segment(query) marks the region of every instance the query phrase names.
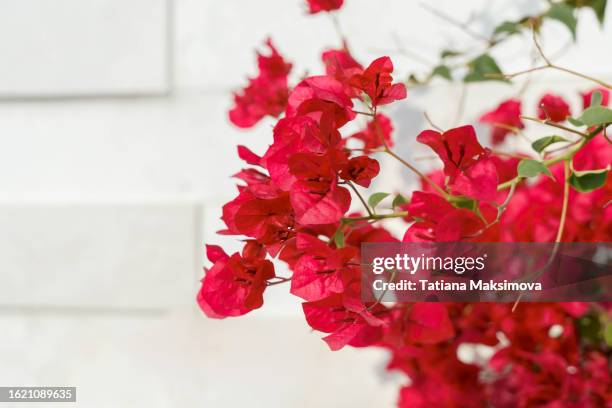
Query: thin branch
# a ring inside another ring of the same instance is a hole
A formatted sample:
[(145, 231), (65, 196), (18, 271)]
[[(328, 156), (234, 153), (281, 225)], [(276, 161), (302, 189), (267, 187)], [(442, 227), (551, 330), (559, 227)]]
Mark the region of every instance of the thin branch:
[(570, 128), (555, 122), (548, 119), (545, 120), (537, 118), (526, 116), (521, 115), (520, 118), (522, 119), (531, 121), (547, 125), (561, 129), (566, 131), (572, 133), (576, 134), (584, 138), (588, 136), (586, 133)]
[(561, 242), (562, 237), (566, 220), (568, 206), (569, 196), (570, 174), (570, 159), (564, 161), (564, 188), (562, 210), (560, 220), (560, 224), (557, 233), (555, 241), (557, 243)]
[(393, 152), (387, 148), (385, 150), (386, 152), (412, 171), (416, 174), (431, 186), (444, 198), (448, 198), (449, 194), (445, 192), (445, 191), (426, 175), (421, 172), (409, 163)]
[(500, 128), (505, 129), (519, 136), (529, 143), (530, 145), (532, 142), (524, 133), (521, 128), (514, 126), (509, 125), (502, 123), (496, 122), (492, 122), (491, 126)]
[(429, 12), (433, 15), (462, 30), (466, 34), (478, 40), (482, 41), (486, 43), (490, 46), (493, 44), (492, 40), (486, 36), (479, 33), (471, 30), (467, 24), (463, 23), (436, 9), (424, 3), (420, 3), (421, 7)]
[[(571, 160), (578, 151), (587, 143), (606, 128), (606, 126), (599, 126), (591, 132), (587, 134), (587, 136), (579, 141), (576, 145), (569, 149), (563, 154), (553, 158), (543, 161), (542, 164), (547, 167), (549, 167), (560, 162), (567, 160)], [(516, 176), (516, 177), (510, 180), (505, 182), (498, 185), (497, 190), (500, 191), (507, 188), (511, 187), (512, 183), (518, 182), (522, 179), (520, 176)]]
[(374, 215), (370, 209), (366, 202), (352, 182), (348, 181), (347, 180), (347, 185), (353, 190), (358, 197), (361, 202), (369, 215), (370, 216)]
[(536, 48), (539, 54), (548, 66), (552, 66), (553, 65), (550, 60), (546, 57), (538, 40), (535, 28), (533, 26), (532, 28), (532, 37)]
[(366, 112), (354, 110), (352, 110), (354, 113), (368, 116), (372, 117), (375, 115), (372, 113)]
[(434, 128), (436, 130), (440, 132), (444, 132), (442, 128), (441, 128), (435, 124), (433, 122), (426, 111), (423, 112), (424, 117), (430, 126)]
[(608, 83), (604, 81), (581, 73), (568, 68), (562, 67), (552, 63), (544, 53), (541, 46), (538, 41), (534, 29), (533, 33), (533, 37), (535, 45), (540, 55), (545, 62), (545, 65), (535, 67), (509, 74), (489, 74), (484, 76), (495, 78), (501, 78), (512, 79), (518, 76), (525, 74), (548, 69), (553, 69), (587, 80), (594, 82), (608, 89), (612, 89), (612, 84)]
[(348, 43), (342, 29), (338, 18), (337, 13), (333, 12), (331, 13), (327, 13), (330, 17), (332, 21), (335, 30), (342, 43), (343, 48), (347, 50), (348, 52)]
[(408, 211), (404, 211), (400, 212), (385, 214), (374, 214), (366, 216), (354, 217), (348, 217), (342, 218), (342, 222), (346, 224), (352, 222), (372, 220), (378, 220), (394, 218), (399, 218), (404, 217), (408, 215)]
[[(554, 260), (559, 250), (560, 245), (566, 221), (569, 198), (569, 182), (571, 158), (564, 160), (564, 188), (562, 208), (560, 219), (560, 222), (556, 236), (555, 243), (553, 250), (544, 266), (522, 280), (533, 281), (539, 278), (548, 268)], [(517, 298), (512, 308), (513, 313), (521, 299), (524, 292), (521, 292)]]
[(272, 282), (266, 282), (266, 286), (272, 286), (284, 283), (289, 281), (293, 278), (289, 277), (276, 277), (280, 280)]
[(425, 65), (432, 68), (435, 64), (430, 60), (420, 55), (405, 48), (398, 35), (396, 32), (391, 32), (392, 39), (396, 46), (398, 52), (405, 57), (410, 58)]
[(459, 101), (456, 112), (455, 117), (454, 124), (459, 125), (465, 109), (467, 95), (467, 91), (468, 85), (464, 82), (461, 86), (461, 91)]

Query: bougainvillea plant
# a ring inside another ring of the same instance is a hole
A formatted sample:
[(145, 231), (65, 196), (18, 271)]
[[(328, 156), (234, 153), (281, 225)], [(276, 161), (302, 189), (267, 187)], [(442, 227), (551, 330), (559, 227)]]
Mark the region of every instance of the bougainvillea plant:
[[(390, 352), (389, 370), (398, 370), (410, 378), (398, 394), (399, 407), (611, 407), (612, 395), (610, 364), (612, 337), (611, 305), (598, 303), (363, 303), (360, 296), (360, 244), (366, 242), (399, 242), (384, 226), (387, 219), (396, 218), (407, 222), (402, 242), (588, 242), (609, 241), (612, 237), (612, 181), (608, 171), (612, 155), (611, 141), (606, 132), (612, 121), (612, 110), (607, 107), (612, 84), (555, 65), (546, 57), (537, 41), (540, 26), (547, 20), (560, 20), (575, 36), (577, 7), (592, 8), (601, 20), (606, 1), (552, 1), (541, 14), (498, 25), (480, 56), (462, 60), (462, 53), (446, 49), (433, 72), (423, 75), (412, 74), (404, 83), (395, 76), (391, 58), (383, 56), (362, 64), (351, 55), (345, 37), (340, 48), (322, 52), (322, 72), (289, 85), (290, 64), (269, 39), (265, 42), (270, 53), (257, 53), (259, 74), (234, 96), (234, 106), (228, 115), (232, 123), (243, 128), (251, 127), (267, 116), (275, 120), (270, 147), (260, 154), (238, 145), (238, 155), (248, 166), (234, 176), (240, 180), (236, 197), (222, 207), (222, 219), (226, 226), (220, 233), (242, 237), (244, 248), (230, 255), (217, 245), (205, 245), (209, 265), (196, 300), (206, 315), (213, 318), (240, 316), (263, 306), (265, 291), (286, 287), (301, 300), (306, 323), (322, 334), (331, 351), (347, 347), (382, 347)], [(442, 169), (426, 175), (394, 151), (394, 124), (384, 108), (408, 97), (409, 86), (421, 86), (436, 78), (469, 82), (495, 80), (506, 81), (547, 68), (578, 76), (594, 84), (582, 95), (582, 111), (572, 112), (563, 97), (551, 91), (540, 97), (534, 118), (522, 114), (522, 91), (476, 118), (489, 130), (494, 147), (512, 138), (524, 137), (528, 121), (548, 125), (550, 132), (532, 136), (532, 152), (502, 152), (482, 145), (474, 127), (468, 124), (443, 130), (434, 126), (416, 135), (416, 141), (429, 147), (442, 164)], [(530, 30), (544, 64), (514, 74), (504, 74), (487, 51), (516, 34)], [(398, 161), (420, 178), (422, 188), (390, 197), (381, 191), (364, 198), (364, 190), (380, 172), (379, 159), (385, 155)], [(489, 358), (476, 362), (462, 361), (457, 352), (463, 345), (489, 345), (494, 352)], [(336, 13), (344, 1), (308, 0), (308, 13)], [(345, 130), (358, 118), (365, 119), (364, 127), (357, 132)], [(351, 213), (351, 202), (364, 209)], [(385, 210), (378, 205), (383, 199), (390, 203)]]

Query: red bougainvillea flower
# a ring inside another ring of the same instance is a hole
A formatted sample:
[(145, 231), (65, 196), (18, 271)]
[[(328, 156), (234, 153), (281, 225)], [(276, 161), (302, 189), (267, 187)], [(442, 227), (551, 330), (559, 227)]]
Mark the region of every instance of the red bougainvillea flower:
[(370, 186), (372, 179), (377, 176), (380, 170), (380, 166), (377, 160), (364, 156), (359, 156), (350, 159), (340, 172), (340, 175), (344, 180), (351, 181), (366, 188)]
[[(308, 116), (319, 122), (322, 129), (325, 125), (331, 126), (337, 129), (355, 117), (353, 110), (353, 103), (350, 98), (345, 92), (345, 87), (338, 81), (328, 76), (314, 76), (305, 79), (296, 86), (289, 96), (286, 112), (286, 117), (303, 116)], [(327, 121), (322, 120), (324, 115), (328, 116)], [(324, 132), (328, 131), (327, 127), (321, 130)]]
[(382, 147), (386, 144), (388, 148), (394, 145), (391, 135), (393, 128), (391, 120), (385, 115), (379, 112), (375, 118), (368, 122), (366, 129), (363, 130), (352, 135), (351, 137), (362, 141), (364, 152), (368, 153), (375, 149)]
[(343, 4), (344, 0), (307, 0), (308, 5), (310, 14), (315, 14), (324, 11), (328, 12), (339, 9)]
[(540, 100), (538, 104), (538, 117), (541, 119), (549, 119), (554, 122), (563, 122), (567, 117), (571, 115), (570, 108), (567, 102), (561, 97), (547, 92)]
[(393, 71), (393, 63), (389, 57), (380, 57), (372, 62), (361, 74), (354, 75), (350, 81), (350, 85), (366, 93), (370, 99), (372, 107), (388, 104), (392, 102), (406, 98), (407, 94), (405, 85), (400, 83), (392, 84), (393, 79), (391, 75)]
[(482, 383), (479, 379), (480, 370), (478, 366), (471, 364), (465, 364), (457, 359), (457, 342), (444, 342), (433, 345), (416, 347), (412, 346), (405, 346), (396, 350), (388, 369), (398, 369), (406, 373), (411, 378), (411, 385), (401, 389), (398, 404), (400, 408), (458, 407), (467, 408), (480, 408), (485, 406)]
[[(465, 240), (486, 242), (492, 237), (485, 232), (486, 223), (472, 211), (466, 209), (454, 207), (443, 198), (436, 194), (416, 191), (413, 195), (410, 204), (405, 207), (411, 216), (418, 221), (409, 227), (403, 238), (403, 242), (424, 242), (428, 241), (439, 242), (453, 242)], [(482, 206), (481, 211), (486, 220), (490, 221), (495, 218), (495, 209), (491, 206)]]
[(358, 248), (350, 247), (335, 249), (331, 248), (324, 242), (309, 234), (297, 233), (296, 244), (298, 249), (304, 252), (294, 266), (294, 272), (291, 284), (291, 293), (308, 301), (316, 301), (338, 293), (342, 293), (344, 288), (344, 281), (351, 281), (353, 277), (358, 276), (360, 272), (357, 258)]
[[(517, 190), (502, 219), (502, 240), (514, 242), (553, 242), (558, 229), (561, 210), (557, 204), (562, 199), (564, 190), (563, 165), (558, 164), (550, 168), (555, 180), (544, 176), (529, 188)], [(601, 188), (588, 193), (580, 193), (570, 188), (569, 197), (573, 205), (569, 207), (564, 229), (563, 240), (573, 242), (609, 242), (612, 238), (612, 205), (606, 205), (612, 195), (612, 174), (609, 174), (606, 184)], [(612, 154), (612, 147), (601, 135), (594, 138), (574, 156), (573, 164), (576, 170), (599, 169), (609, 165)], [(537, 223), (527, 221), (537, 219)]]
[(266, 287), (266, 281), (275, 277), (273, 264), (264, 258), (265, 254), (261, 246), (253, 241), (249, 241), (243, 250), (242, 254), (235, 253), (229, 257), (219, 246), (207, 245), (207, 257), (214, 264), (206, 273), (202, 283), (202, 287), (198, 294), (197, 299), (201, 308), (208, 317), (218, 318), (242, 315), (254, 309), (261, 307), (263, 303), (263, 293)]
[(583, 106), (584, 109), (589, 108), (592, 96), (595, 91), (599, 91), (602, 96), (602, 106), (608, 106), (610, 98), (610, 93), (608, 89), (601, 87), (585, 92), (580, 94), (582, 98)]
[(512, 132), (512, 128), (524, 129), (524, 124), (520, 118), (521, 112), (521, 102), (515, 99), (511, 99), (501, 103), (497, 108), (484, 114), (479, 118), (479, 122), (490, 124), (492, 128), (492, 144), (498, 144), (503, 142), (508, 134)]
[(334, 78), (345, 86), (345, 93), (351, 98), (359, 96), (359, 91), (351, 86), (349, 82), (352, 77), (363, 72), (363, 68), (361, 64), (357, 62), (347, 50), (342, 49), (340, 50), (329, 50), (324, 52), (321, 57), (324, 64), (327, 76), (333, 77)]
[(306, 116), (298, 116), (290, 118), (283, 118), (276, 125), (273, 133), (274, 141), (267, 151), (264, 155), (262, 160), (274, 183), (281, 189), (288, 192), (296, 179), (289, 171), (289, 158), (296, 153), (301, 152), (324, 153), (329, 146), (325, 143), (329, 142), (334, 145), (340, 142), (340, 136), (338, 132), (332, 132), (326, 139), (322, 136), (318, 125), (316, 121), (310, 117)]
[(315, 302), (307, 302), (302, 304), (306, 320), (313, 329), (332, 334), (323, 338), (332, 351), (338, 350), (347, 345), (355, 347), (365, 347), (379, 341), (382, 336), (382, 327), (385, 323), (383, 319), (374, 315), (385, 311), (384, 306), (378, 304), (369, 309), (355, 297), (344, 294), (337, 294)]
[(455, 336), (455, 332), (446, 308), (443, 304), (437, 303), (414, 303), (406, 316), (407, 322), (405, 333), (406, 338), (411, 342), (423, 344), (435, 344), (449, 339)]
[(229, 119), (235, 125), (242, 128), (248, 128), (253, 126), (261, 120), (266, 115), (276, 117), (282, 113), (285, 108), (289, 92), (287, 82), (287, 77), (291, 69), (291, 64), (285, 61), (269, 39), (265, 42), (271, 52), (268, 56), (258, 53), (258, 59), (259, 75), (249, 80), (249, 84), (240, 92), (234, 94), (234, 106), (229, 113)]
[(269, 199), (254, 198), (241, 203), (234, 216), (235, 226), (241, 234), (257, 239), (260, 243), (268, 245), (276, 243), (286, 237), (287, 232), (292, 228), (294, 223), (293, 216), (293, 211), (290, 205), (288, 193), (281, 193), (278, 197)]
[(351, 195), (346, 188), (338, 186), (336, 172), (332, 167), (332, 160), (330, 156), (311, 153), (296, 153), (289, 160), (290, 171), (298, 180), (291, 186), (290, 195), (291, 204), (295, 212), (296, 221), (304, 225), (313, 225), (334, 223), (340, 220), (350, 207)]
[(417, 141), (427, 145), (435, 151), (444, 164), (444, 173), (449, 179), (448, 184), (452, 192), (483, 201), (493, 201), (496, 196), (498, 180), (497, 171), (494, 162), (489, 158), (490, 152), (479, 144), (473, 126), (464, 126), (441, 133), (431, 130), (426, 130), (417, 135)]

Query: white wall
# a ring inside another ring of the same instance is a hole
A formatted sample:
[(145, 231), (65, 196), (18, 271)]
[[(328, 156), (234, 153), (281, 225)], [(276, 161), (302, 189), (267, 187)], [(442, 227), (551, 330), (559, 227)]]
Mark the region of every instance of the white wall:
[[(235, 129), (226, 120), (231, 90), (243, 85), (255, 67), (254, 50), (270, 34), (283, 54), (295, 63), (295, 77), (321, 69), (318, 57), (323, 46), (338, 46), (337, 37), (327, 16), (307, 16), (301, 0), (128, 0), (3, 0), (0, 4), (0, 236), (0, 385), (77, 385), (80, 407), (242, 406), (247, 401), (254, 406), (386, 406), (394, 402), (397, 379), (383, 375), (384, 353), (380, 350), (329, 352), (300, 316), (299, 301), (283, 293), (287, 288), (274, 287), (264, 309), (244, 318), (219, 322), (204, 319), (193, 304), (203, 263), (202, 242), (233, 244), (215, 236), (221, 204), (234, 196), (234, 183), (229, 177), (242, 166), (234, 151), (239, 142), (261, 153), (271, 139), (269, 119), (249, 133)], [(396, 37), (412, 51), (432, 60), (446, 41), (461, 47), (474, 41), (422, 9), (417, 2), (348, 0), (340, 21), (358, 58), (365, 62), (384, 53), (393, 56), (399, 76), (424, 65), (397, 52)], [(413, 149), (415, 132), (425, 126), (420, 112), (425, 109), (443, 126), (452, 125), (459, 89), (438, 85), (430, 91), (411, 90), (407, 101), (392, 110), (397, 122), (398, 149), (409, 158), (426, 152)], [(579, 32), (582, 50), (569, 49), (557, 62), (609, 78), (612, 55), (608, 52), (612, 26), (603, 37), (592, 16), (585, 13)], [(480, 22), (472, 28), (487, 31), (505, 16), (516, 16), (534, 2), (493, 2), (492, 9), (483, 9), (484, 1), (447, 1), (427, 2), (463, 21), (475, 12)], [(513, 90), (497, 85), (471, 88), (465, 117), (469, 118)], [(391, 163), (383, 163), (388, 174), (375, 188), (394, 190), (414, 182)], [(522, 69), (530, 64), (519, 41), (498, 55), (509, 60), (508, 70)], [(564, 48), (568, 38), (564, 28), (551, 23), (544, 39), (547, 50)], [(591, 85), (548, 74), (545, 82), (570, 91)], [(541, 75), (529, 97), (534, 100), (544, 85)]]

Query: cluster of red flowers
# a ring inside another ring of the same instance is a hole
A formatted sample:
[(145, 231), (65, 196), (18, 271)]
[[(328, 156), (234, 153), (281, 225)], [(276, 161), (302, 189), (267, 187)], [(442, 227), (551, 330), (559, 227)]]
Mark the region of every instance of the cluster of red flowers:
[(232, 123), (242, 128), (250, 128), (267, 115), (276, 117), (282, 113), (286, 104), (289, 91), (288, 86), (288, 75), (291, 71), (292, 65), (284, 60), (270, 40), (265, 43), (271, 51), (270, 55), (257, 54), (259, 71), (258, 76), (249, 80), (249, 85), (241, 92), (234, 95), (235, 106), (228, 115)]
[[(370, 155), (393, 147), (391, 119), (378, 111), (380, 107), (407, 97), (405, 85), (393, 82), (393, 65), (389, 57), (378, 58), (365, 68), (345, 49), (325, 51), (322, 56), (326, 75), (306, 77), (289, 91), (287, 77), (290, 67), (269, 42), (272, 53), (269, 57), (259, 56), (260, 73), (235, 100), (236, 106), (229, 114), (236, 126), (251, 127), (265, 115), (285, 115), (274, 126), (272, 143), (261, 156), (240, 145), (238, 156), (251, 166), (235, 175), (242, 183), (235, 198), (223, 206), (224, 234), (246, 237), (243, 251), (228, 255), (219, 246), (207, 245), (207, 257), (213, 265), (207, 269), (197, 301), (207, 316), (217, 318), (242, 315), (262, 306), (265, 289), (290, 280), (290, 293), (304, 300), (303, 309), (306, 321), (314, 329), (327, 334), (324, 339), (330, 348), (378, 346), (391, 351), (389, 369), (404, 372), (411, 380), (400, 392), (399, 405), (407, 407), (483, 406), (508, 407), (600, 407), (612, 401), (612, 387), (607, 357), (598, 348), (584, 346), (575, 324), (595, 307), (605, 309), (606, 305), (521, 303), (514, 312), (511, 305), (475, 303), (363, 303), (360, 297), (360, 243), (397, 241), (384, 227), (370, 223), (367, 215), (349, 213), (351, 190), (369, 186), (381, 167)], [(507, 194), (497, 186), (516, 177), (518, 159), (499, 157), (480, 144), (473, 126), (463, 126), (443, 132), (424, 130), (416, 140), (432, 149), (442, 162), (443, 170), (429, 174), (421, 189), (412, 193), (409, 202), (400, 205), (410, 225), (403, 237), (403, 242), (446, 241), (518, 242), (552, 241), (558, 229), (564, 185), (562, 163), (550, 167), (555, 178), (543, 178), (534, 184), (520, 183), (501, 218), (498, 211)], [(564, 236), (564, 241), (609, 241), (612, 236), (612, 207), (606, 203), (612, 193), (611, 177), (603, 188), (587, 193), (572, 192)], [(521, 102), (512, 98), (479, 119), (492, 125), (494, 144), (525, 127), (520, 117)], [(604, 168), (609, 164), (612, 148), (603, 136), (597, 136), (573, 158), (576, 169)], [(569, 106), (561, 97), (547, 93), (539, 103), (539, 118), (554, 122), (564, 121), (570, 114)], [(464, 343), (492, 346), (493, 356), (482, 364), (462, 362), (457, 352)], [(344, 126), (364, 112), (369, 119), (363, 130), (343, 136)], [(310, 13), (338, 9), (343, 1), (311, 1)], [(278, 277), (271, 259), (283, 260), (292, 272), (291, 277)], [(475, 204), (467, 208), (454, 199), (459, 197)], [(604, 89), (602, 103), (607, 104), (609, 95)], [(592, 96), (584, 93), (585, 107)]]
[[(333, 50), (323, 54), (327, 75), (306, 77), (289, 92), (285, 108), (285, 117), (279, 120), (273, 131), (274, 141), (263, 155), (259, 156), (243, 146), (239, 146), (238, 155), (253, 167), (242, 170), (235, 176), (246, 184), (239, 187), (239, 195), (223, 207), (223, 220), (228, 228), (222, 233), (249, 237), (243, 251), (229, 256), (218, 247), (208, 246), (208, 258), (214, 264), (205, 277), (199, 299), (204, 311), (213, 317), (241, 315), (262, 305), (262, 294), (268, 285), (278, 280), (267, 255), (286, 261), (294, 272), (291, 282), (291, 292), (305, 300), (304, 309), (307, 319), (313, 327), (333, 333), (330, 340), (339, 348), (352, 341), (361, 326), (369, 332), (370, 323), (379, 321), (359, 300), (359, 291), (350, 291), (351, 285), (359, 282), (360, 270), (358, 266), (360, 237), (392, 238), (375, 227), (365, 228), (347, 238), (345, 246), (340, 248), (329, 242), (352, 204), (348, 188), (367, 187), (379, 171), (379, 162), (365, 155), (353, 155), (354, 151), (346, 146), (347, 138), (342, 137), (340, 129), (355, 118), (353, 100), (367, 100), (372, 110), (406, 97), (406, 90), (403, 84), (394, 84), (392, 77), (393, 65), (388, 57), (379, 58), (364, 69), (344, 50)], [(368, 149), (380, 148), (389, 138), (390, 119), (376, 115), (365, 130), (349, 137), (361, 140)], [(330, 326), (333, 315), (321, 315), (339, 309), (332, 314), (343, 313), (347, 315)], [(361, 325), (349, 324), (347, 319), (362, 321)], [(349, 336), (345, 329), (355, 331), (354, 336)], [(370, 344), (374, 341), (366, 338), (361, 341)]]
[[(510, 99), (501, 103), (493, 110), (482, 115), (478, 121), (485, 123), (491, 126), (491, 138), (493, 144), (499, 144), (503, 142), (509, 134), (516, 133), (525, 127), (523, 120), (521, 118), (521, 101), (516, 99)], [(550, 93), (546, 93), (540, 100), (538, 104), (538, 118), (544, 120), (557, 123), (565, 121), (571, 114), (570, 106), (561, 96)], [(608, 105), (609, 101), (609, 90), (605, 88), (600, 87), (581, 94), (584, 110), (590, 106), (592, 94), (596, 91), (600, 92), (602, 96), (602, 105)]]

